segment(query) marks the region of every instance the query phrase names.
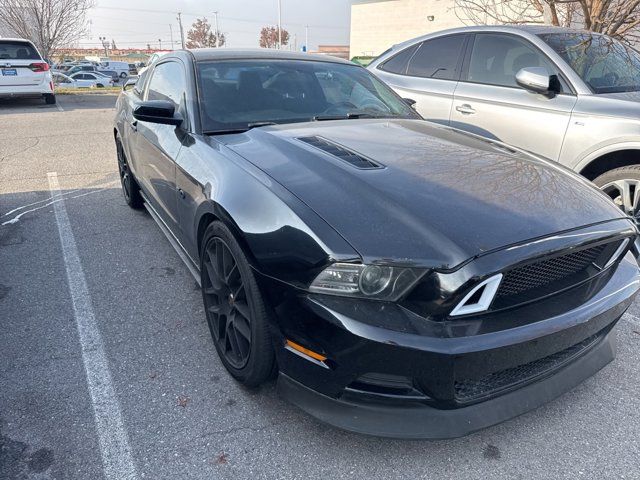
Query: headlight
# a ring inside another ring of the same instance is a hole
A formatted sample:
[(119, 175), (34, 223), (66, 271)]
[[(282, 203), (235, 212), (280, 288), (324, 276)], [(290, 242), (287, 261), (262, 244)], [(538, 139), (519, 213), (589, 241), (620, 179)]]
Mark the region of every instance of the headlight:
[(351, 296), (393, 301), (397, 299), (409, 290), (420, 278), (423, 272), (416, 269), (378, 265), (369, 265), (336, 263), (331, 265), (321, 272), (310, 285), (309, 290), (318, 293), (347, 296)]

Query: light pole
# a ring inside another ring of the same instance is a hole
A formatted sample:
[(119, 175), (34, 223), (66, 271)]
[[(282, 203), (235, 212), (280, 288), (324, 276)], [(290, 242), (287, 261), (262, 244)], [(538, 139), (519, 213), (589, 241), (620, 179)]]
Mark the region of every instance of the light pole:
[(99, 37), (104, 49), (105, 57), (108, 57), (108, 47), (109, 45), (107, 37)]
[(172, 51), (174, 48), (174, 42), (172, 26), (173, 25), (169, 24), (170, 31), (171, 49)]
[(181, 44), (181, 48), (184, 49), (185, 47), (184, 34), (182, 22), (181, 17), (181, 12), (178, 12), (178, 16), (177, 17), (179, 24), (180, 30)]
[(162, 50), (162, 40), (160, 39), (158, 39), (159, 45), (159, 49)]
[(305, 53), (308, 53), (309, 49), (308, 40), (308, 32), (309, 26), (307, 25), (305, 25)]
[(278, 0), (278, 49), (282, 49), (282, 37), (281, 18), (281, 0)]
[(215, 28), (216, 44), (216, 48), (219, 48), (220, 46), (220, 35), (218, 25), (218, 11), (214, 11)]

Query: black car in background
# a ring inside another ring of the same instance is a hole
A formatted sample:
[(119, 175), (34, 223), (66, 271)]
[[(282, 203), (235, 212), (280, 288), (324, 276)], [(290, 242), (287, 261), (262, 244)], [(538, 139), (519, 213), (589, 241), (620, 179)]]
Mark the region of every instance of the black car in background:
[(614, 359), (614, 326), (635, 297), (639, 283), (635, 224), (588, 181), (556, 165), (502, 144), (421, 120), (409, 105), (362, 67), (329, 57), (261, 50), (203, 49), (168, 53), (148, 69), (134, 87), (127, 86), (119, 98), (113, 131), (125, 199), (132, 208), (145, 206), (200, 283), (208, 324), (220, 359), (231, 375), (247, 386), (256, 386), (277, 373), (280, 394), (321, 420), (357, 432), (405, 438), (443, 438), (463, 435), (521, 414), (564, 393)]

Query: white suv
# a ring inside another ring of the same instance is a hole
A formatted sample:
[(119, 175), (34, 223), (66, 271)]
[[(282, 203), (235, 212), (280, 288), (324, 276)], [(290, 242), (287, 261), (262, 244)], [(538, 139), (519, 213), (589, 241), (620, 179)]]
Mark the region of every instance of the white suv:
[(42, 96), (47, 104), (55, 104), (54, 87), (50, 70), (49, 64), (44, 61), (31, 41), (24, 39), (0, 38), (0, 97), (11, 97)]

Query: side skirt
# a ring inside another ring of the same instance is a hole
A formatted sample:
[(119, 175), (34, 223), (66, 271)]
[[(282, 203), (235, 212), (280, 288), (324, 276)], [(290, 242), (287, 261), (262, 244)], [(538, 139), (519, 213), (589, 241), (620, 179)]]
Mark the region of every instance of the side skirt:
[(141, 194), (144, 200), (144, 205), (147, 210), (178, 255), (187, 267), (199, 286), (201, 286), (200, 271), (195, 261), (191, 257), (155, 210), (142, 190), (141, 189)]

